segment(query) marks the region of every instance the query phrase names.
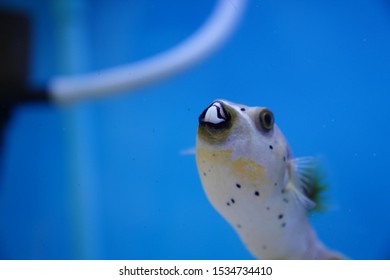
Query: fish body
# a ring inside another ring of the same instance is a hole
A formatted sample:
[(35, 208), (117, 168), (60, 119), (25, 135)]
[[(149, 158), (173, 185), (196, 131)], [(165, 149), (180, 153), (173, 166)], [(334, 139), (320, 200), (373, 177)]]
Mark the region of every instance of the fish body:
[(269, 109), (262, 107), (251, 107), (240, 105), (224, 100), (216, 100), (200, 114), (196, 148), (196, 161), (202, 184), (209, 201), (236, 231), (247, 248), (255, 257), (263, 259), (340, 259), (340, 255), (329, 250), (320, 242), (308, 220), (307, 211), (315, 204), (306, 196), (314, 180), (311, 168), (310, 161), (294, 159), (286, 140), (279, 128), (274, 122), (274, 116)]

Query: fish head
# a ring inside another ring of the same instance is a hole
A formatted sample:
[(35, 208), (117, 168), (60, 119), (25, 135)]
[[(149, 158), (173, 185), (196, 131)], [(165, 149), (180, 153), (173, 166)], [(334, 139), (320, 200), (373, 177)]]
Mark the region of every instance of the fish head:
[(214, 150), (231, 150), (236, 157), (250, 158), (259, 161), (268, 161), (274, 157), (286, 161), (290, 156), (287, 143), (283, 135), (275, 123), (275, 118), (273, 112), (269, 109), (265, 107), (250, 107), (219, 99), (213, 102), (202, 112), (199, 118), (197, 145)]
[[(196, 155), (198, 170), (213, 170), (213, 174), (220, 174), (215, 177), (222, 177), (227, 173), (235, 173), (250, 184), (266, 184), (270, 189), (276, 182), (283, 183), (288, 169), (288, 161), (291, 157), (291, 153), (288, 145), (282, 133), (276, 124), (273, 112), (269, 109), (265, 107), (251, 107), (234, 103), (226, 100), (218, 99), (213, 102), (200, 114), (196, 145)], [(210, 180), (205, 178), (202, 181)]]

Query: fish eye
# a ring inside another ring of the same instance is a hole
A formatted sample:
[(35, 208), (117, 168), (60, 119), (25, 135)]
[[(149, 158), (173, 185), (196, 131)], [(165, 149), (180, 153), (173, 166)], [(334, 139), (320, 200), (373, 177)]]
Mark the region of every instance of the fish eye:
[(273, 128), (274, 122), (274, 118), (273, 114), (270, 110), (266, 109), (265, 109), (261, 111), (259, 115), (260, 125), (263, 130), (267, 132), (271, 130)]

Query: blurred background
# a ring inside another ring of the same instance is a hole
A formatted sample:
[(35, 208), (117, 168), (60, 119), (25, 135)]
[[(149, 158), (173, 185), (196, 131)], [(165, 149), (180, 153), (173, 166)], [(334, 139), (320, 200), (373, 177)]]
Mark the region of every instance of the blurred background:
[[(201, 64), (168, 80), (121, 94), (59, 106), (40, 99), (39, 91), (56, 75), (84, 73), (143, 59), (175, 46), (196, 31), (214, 9), (215, 2), (208, 0), (189, 1), (173, 0), (162, 1), (42, 0), (0, 0), (1, 44), (11, 41), (16, 55), (1, 58), (1, 115), (3, 120), (0, 158), (0, 259), (252, 259), (234, 231), (216, 212), (206, 198), (198, 177), (194, 155), (183, 155), (181, 151), (194, 147), (198, 116), (212, 100), (221, 98), (253, 106), (266, 106), (273, 110), (278, 124), (283, 131), (296, 156), (319, 156), (327, 169), (329, 188), (325, 195), (325, 212), (310, 214), (313, 224), (324, 243), (354, 259), (390, 259), (390, 237), (389, 208), (390, 186), (388, 174), (390, 151), (390, 2), (385, 0), (294, 1), (288, 0), (250, 0), (238, 29), (223, 47)], [(14, 88), (29, 89), (38, 99), (12, 107), (21, 98)], [(11, 86), (8, 82), (14, 70), (16, 78)]]

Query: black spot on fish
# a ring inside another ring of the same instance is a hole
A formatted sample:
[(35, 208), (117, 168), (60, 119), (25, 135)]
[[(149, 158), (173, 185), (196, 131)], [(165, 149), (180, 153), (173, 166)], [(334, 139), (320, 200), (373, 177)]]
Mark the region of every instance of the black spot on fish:
[(263, 250), (267, 250), (267, 246), (265, 245), (263, 245), (262, 248)]
[(270, 207), (266, 207), (266, 210), (269, 211), (270, 209)]
[(214, 152), (212, 155), (214, 158), (216, 156)]
[(285, 221), (284, 223), (281, 224), (281, 227), (285, 227), (286, 225)]
[(238, 229), (242, 228), (241, 224), (237, 224), (237, 228), (240, 228)]
[(203, 172), (203, 175), (206, 176), (207, 176), (206, 172)]
[(275, 181), (274, 186), (277, 186), (279, 184), (276, 182)]
[(286, 203), (289, 203), (289, 200), (285, 198), (282, 200)]
[(255, 196), (260, 196), (260, 195), (259, 191), (255, 191), (254, 195), (255, 193)]
[(286, 162), (286, 156), (283, 156), (283, 161)]
[(241, 188), (241, 185), (237, 183), (236, 186), (237, 188)]
[(231, 201), (234, 205), (235, 201), (232, 197)]
[(246, 111), (246, 109), (245, 108), (241, 108), (241, 111)]
[(272, 151), (273, 150), (273, 146), (271, 145), (269, 145), (269, 147)]
[(283, 194), (286, 192), (284, 188), (281, 190), (282, 195)]
[(226, 206), (230, 206), (230, 203), (229, 202), (225, 203), (228, 205)]
[(283, 214), (280, 214), (278, 217), (278, 219), (282, 219), (283, 218)]

